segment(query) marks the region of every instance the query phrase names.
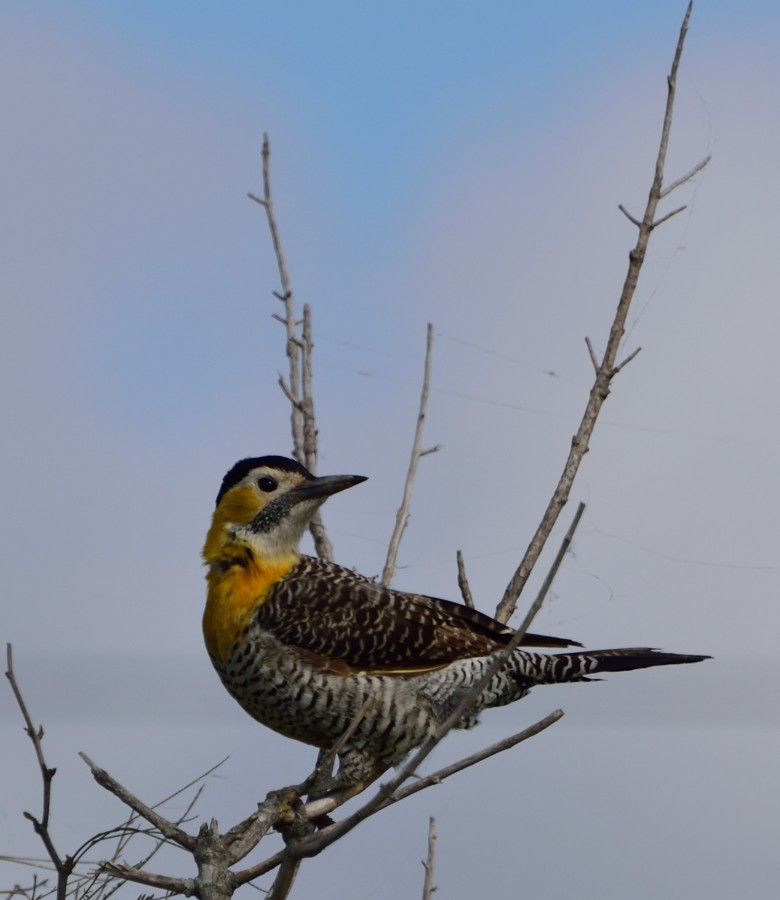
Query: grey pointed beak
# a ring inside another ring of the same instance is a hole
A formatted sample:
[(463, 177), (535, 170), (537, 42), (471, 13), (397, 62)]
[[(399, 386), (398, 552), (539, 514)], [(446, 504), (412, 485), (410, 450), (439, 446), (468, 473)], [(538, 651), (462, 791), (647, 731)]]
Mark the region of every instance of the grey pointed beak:
[(323, 499), (367, 480), (367, 476), (351, 475), (335, 475), (318, 477), (297, 486), (290, 493), (295, 495), (298, 500), (306, 500)]

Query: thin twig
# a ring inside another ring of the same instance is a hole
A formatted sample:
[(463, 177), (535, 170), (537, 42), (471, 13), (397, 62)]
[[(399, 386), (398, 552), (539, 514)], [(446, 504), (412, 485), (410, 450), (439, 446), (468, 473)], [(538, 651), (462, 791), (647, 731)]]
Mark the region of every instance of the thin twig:
[[(296, 332), (296, 322), (293, 293), (287, 265), (275, 214), (272, 194), (270, 172), (270, 143), (267, 134), (264, 134), (262, 149), (263, 171), (263, 199), (249, 195), (264, 207), (277, 264), (282, 290), (277, 296), (284, 305), (285, 315), (282, 321), (286, 328), (287, 340), (286, 350), (290, 366), (289, 386), (290, 392), (298, 401), (301, 397), (301, 376), (298, 356), (300, 349)], [(293, 405), (292, 416), (292, 430), (295, 456), (305, 466), (303, 413)]]
[(590, 338), (586, 336), (585, 339), (586, 344), (593, 367), (596, 374), (598, 373), (599, 367), (599, 363), (597, 358)]
[(79, 755), (89, 767), (95, 780), (104, 788), (115, 795), (118, 799), (159, 830), (164, 836), (188, 851), (194, 850), (196, 842), (194, 837), (181, 829), (141, 801), (103, 769), (99, 768), (85, 753), (80, 751)]
[[(166, 837), (159, 837), (154, 843), (151, 850), (133, 864), (133, 869), (142, 870), (152, 860), (163, 847), (170, 843)], [(190, 814), (197, 804), (201, 796), (204, 786), (201, 785), (189, 802), (182, 813), (174, 822), (175, 826), (180, 826), (188, 819)], [(128, 835), (124, 842), (119, 842), (113, 855), (109, 861), (115, 863), (119, 862), (125, 846), (132, 836)], [(101, 893), (102, 900), (108, 900), (122, 885), (116, 884), (110, 887), (106, 886)], [(188, 785), (171, 795), (170, 799), (191, 785)], [(215, 766), (210, 771), (214, 771)]]
[(635, 247), (630, 252), (628, 269), (602, 361), (599, 366), (579, 428), (573, 438), (570, 450), (558, 482), (540, 522), (519, 565), (509, 582), (496, 611), (496, 618), (502, 622), (507, 622), (515, 610), (519, 596), (569, 496), (574, 479), (586, 452), (601, 408), (609, 393), (611, 382), (616, 373), (615, 364), (628, 313), (653, 229), (656, 210), (662, 195), (662, 182), (673, 112), (677, 75), (692, 8), (689, 4), (682, 24), (670, 73), (667, 80), (667, 101), (653, 179)]
[[(362, 807), (349, 816), (301, 840), (296, 847), (296, 852), (303, 856), (313, 856), (349, 832), (366, 819), (410, 795), (440, 782), (446, 778), (491, 756), (504, 751), (537, 734), (564, 716), (562, 710), (557, 710), (526, 729), (452, 765), (403, 787), (401, 786), (438, 742), (434, 740), (424, 745), (390, 782), (382, 785), (374, 796)], [(270, 859), (265, 862), (272, 867)]]
[(666, 214), (659, 219), (653, 222), (653, 228), (656, 228), (670, 219), (674, 216), (684, 211), (687, 207), (685, 204), (679, 207)]
[(533, 620), (540, 609), (564, 558), (571, 544), (575, 532), (585, 509), (585, 504), (580, 502), (576, 512), (552, 564), (534, 601), (529, 609), (518, 630), (523, 636), (531, 626)]
[(459, 548), (456, 552), (458, 579), (458, 583), (462, 598), (464, 603), (467, 607), (474, 608), (474, 602), (473, 597), (467, 577), (465, 569), (465, 564), (462, 552)]
[(404, 488), (402, 502), (396, 514), (395, 526), (389, 544), (387, 556), (381, 579), (383, 584), (389, 584), (392, 580), (395, 570), (398, 551), (409, 517), (409, 510), (417, 467), (421, 455), (421, 442), (427, 407), (430, 383), (433, 339), (433, 326), (429, 322), (427, 329), (424, 374), (419, 409), (412, 450)]
[(185, 879), (147, 872), (124, 863), (106, 862), (104, 868), (106, 872), (115, 877), (163, 890), (172, 894), (182, 894), (190, 897), (195, 891), (195, 880), (191, 878)]
[(436, 889), (433, 883), (435, 868), (436, 835), (435, 818), (430, 817), (429, 822), (426, 860), (421, 862), (425, 870), (425, 874), (422, 897), (422, 900), (431, 900), (433, 894)]
[(261, 862), (254, 865), (244, 870), (234, 873), (234, 881), (238, 887), (272, 871), (281, 865), (287, 856), (286, 849), (279, 851)]
[[(313, 394), (313, 350), (311, 308), (309, 304), (304, 304), (303, 313), (301, 351), (302, 385), (301, 406), (303, 417), (303, 445), (304, 465), (314, 473), (317, 469), (317, 434)], [(318, 510), (310, 521), (309, 529), (314, 541), (316, 552), (321, 559), (333, 560), (333, 547), (325, 528)]]
[(615, 366), (614, 370), (614, 374), (617, 374), (619, 372), (635, 358), (641, 351), (641, 347), (638, 347), (633, 351), (620, 363)]
[(664, 198), (677, 188), (681, 186), (691, 179), (709, 163), (712, 155), (708, 155), (693, 167), (690, 171), (667, 186), (661, 192), (661, 198)]
[[(302, 321), (296, 318), (294, 296), (275, 213), (271, 186), (270, 163), (270, 140), (265, 133), (262, 148), (263, 170), (263, 198), (258, 197), (250, 193), (249, 197), (264, 208), (276, 259), (282, 291), (273, 293), (284, 304), (284, 316), (272, 315), (284, 325), (286, 333), (286, 350), (289, 366), (288, 382), (280, 377), (279, 384), (291, 408), (291, 426), (294, 458), (313, 473), (317, 472), (317, 432), (312, 389), (312, 355), (313, 347), (310, 306), (304, 304)], [(317, 512), (311, 520), (309, 527), (318, 557), (328, 560), (333, 560), (333, 549), (320, 516)], [(298, 329), (302, 324), (302, 334), (298, 337)]]
[(451, 776), (481, 762), (490, 757), (510, 749), (522, 742), (538, 734), (562, 718), (564, 714), (563, 710), (558, 709), (527, 728), (431, 774), (418, 779), (400, 788), (382, 805), (382, 809), (404, 799), (409, 796), (433, 785), (438, 785)]
[(42, 726), (34, 726), (14, 673), (12, 644), (7, 643), (6, 648), (7, 667), (5, 674), (9, 681), (17, 703), (25, 723), (25, 730), (33, 745), (41, 774), (43, 787), (42, 814), (40, 820), (27, 811), (23, 815), (31, 822), (36, 833), (40, 838), (53, 865), (57, 874), (57, 900), (65, 900), (69, 878), (76, 863), (71, 856), (61, 857), (55, 847), (49, 831), (52, 781), (56, 773), (56, 768), (50, 768), (47, 764), (43, 753), (42, 742), (44, 731)]
[(638, 228), (641, 228), (642, 223), (627, 211), (623, 204), (619, 204), (618, 207), (621, 212)]

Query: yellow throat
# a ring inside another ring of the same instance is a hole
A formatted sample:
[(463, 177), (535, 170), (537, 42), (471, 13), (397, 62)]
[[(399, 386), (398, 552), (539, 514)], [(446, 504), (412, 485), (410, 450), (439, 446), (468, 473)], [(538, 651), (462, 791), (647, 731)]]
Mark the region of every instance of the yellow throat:
[(300, 559), (300, 554), (294, 549), (268, 559), (259, 558), (247, 543), (234, 535), (233, 525), (249, 523), (257, 511), (256, 501), (251, 491), (239, 487), (226, 497), (215, 512), (203, 551), (203, 557), (209, 568), (207, 576), (208, 594), (203, 619), (203, 633), (209, 653), (224, 661), (250, 620), (255, 609), (264, 602), (274, 585), (292, 570)]

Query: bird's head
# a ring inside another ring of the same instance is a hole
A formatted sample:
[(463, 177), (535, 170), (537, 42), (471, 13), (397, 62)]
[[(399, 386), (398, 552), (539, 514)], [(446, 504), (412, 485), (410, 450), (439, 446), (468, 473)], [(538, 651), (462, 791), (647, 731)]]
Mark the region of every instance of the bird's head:
[(297, 547), (303, 533), (317, 510), (329, 496), (366, 480), (365, 476), (343, 475), (316, 477), (296, 461), (280, 456), (266, 456), (240, 460), (226, 473), (216, 499), (216, 506), (203, 552), (207, 564), (219, 563), (243, 553), (250, 553), (259, 562), (275, 563), (298, 556)]

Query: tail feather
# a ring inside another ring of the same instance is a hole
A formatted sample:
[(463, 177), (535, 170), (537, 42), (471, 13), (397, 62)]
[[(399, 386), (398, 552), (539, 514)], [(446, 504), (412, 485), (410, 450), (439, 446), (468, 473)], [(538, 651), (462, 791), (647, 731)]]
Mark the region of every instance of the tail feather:
[(619, 649), (574, 652), (563, 654), (556, 654), (545, 657), (548, 664), (541, 671), (540, 683), (560, 683), (592, 680), (588, 676), (596, 673), (625, 671), (658, 666), (695, 663), (712, 657), (705, 655), (699, 655), (668, 653), (649, 648), (625, 648)]

